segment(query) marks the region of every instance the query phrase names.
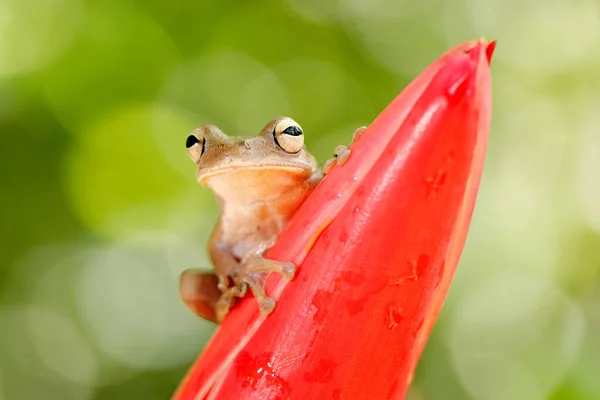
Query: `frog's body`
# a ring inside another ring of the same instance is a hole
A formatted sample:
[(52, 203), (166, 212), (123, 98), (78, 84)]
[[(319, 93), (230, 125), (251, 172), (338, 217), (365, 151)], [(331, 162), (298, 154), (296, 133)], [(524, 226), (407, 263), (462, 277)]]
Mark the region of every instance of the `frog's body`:
[[(226, 247), (231, 254), (238, 259), (242, 259), (249, 252), (259, 247), (264, 243), (276, 237), (283, 229), (318, 181), (317, 179), (311, 180), (304, 176), (282, 175), (280, 171), (252, 171), (248, 174), (240, 172), (238, 176), (231, 179), (236, 182), (218, 189), (216, 184), (213, 188), (219, 199), (221, 214), (210, 241), (211, 259), (215, 248)], [(238, 193), (244, 194), (235, 201), (228, 201), (222, 200)], [(223, 272), (215, 265), (216, 273)], [(235, 187), (238, 183), (241, 187)]]
[(198, 128), (187, 138), (186, 145), (190, 156), (197, 165), (197, 178), (199, 183), (213, 189), (222, 211), (209, 243), (209, 255), (214, 265), (215, 275), (188, 270), (182, 274), (180, 288), (181, 297), (195, 313), (208, 320), (219, 321), (227, 314), (235, 298), (244, 296), (248, 286), (257, 299), (261, 312), (266, 315), (274, 309), (275, 302), (264, 293), (264, 281), (269, 272), (278, 272), (288, 279), (294, 278), (295, 266), (291, 263), (283, 263), (263, 258), (264, 252), (273, 245), (277, 237), (323, 176), (314, 158), (306, 151), (302, 129), (290, 118), (283, 117), (271, 120), (255, 138), (228, 137), (216, 127), (209, 125)]

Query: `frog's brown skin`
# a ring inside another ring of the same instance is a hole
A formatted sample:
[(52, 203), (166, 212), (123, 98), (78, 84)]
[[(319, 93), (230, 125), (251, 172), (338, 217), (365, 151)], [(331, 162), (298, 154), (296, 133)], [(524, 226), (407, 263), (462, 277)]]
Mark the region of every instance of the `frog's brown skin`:
[(270, 121), (257, 136), (247, 138), (227, 136), (215, 126), (207, 125), (198, 128), (187, 138), (186, 145), (188, 153), (197, 166), (197, 178), (199, 183), (212, 189), (216, 196), (221, 209), (221, 215), (210, 239), (208, 251), (216, 273), (205, 273), (187, 270), (180, 277), (180, 294), (186, 305), (200, 317), (219, 323), (228, 312), (236, 297), (243, 297), (249, 287), (256, 299), (263, 316), (268, 314), (275, 308), (275, 301), (267, 296), (264, 289), (264, 284), (267, 274), (277, 272), (292, 280), (296, 268), (295, 264), (264, 259), (263, 255), (273, 244), (281, 231), (321, 179), (323, 175), (313, 156), (308, 153), (304, 144), (304, 135), (299, 125), (292, 118), (282, 117)]

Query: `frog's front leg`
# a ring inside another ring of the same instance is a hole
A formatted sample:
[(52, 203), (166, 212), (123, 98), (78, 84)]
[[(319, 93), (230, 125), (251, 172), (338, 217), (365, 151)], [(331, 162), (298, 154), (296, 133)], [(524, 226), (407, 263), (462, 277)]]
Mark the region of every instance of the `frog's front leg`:
[[(349, 146), (339, 145), (334, 149), (334, 157), (326, 161), (323, 167), (323, 173), (328, 174), (336, 163), (340, 165), (344, 164), (349, 157), (351, 153)], [(352, 137), (350, 145), (352, 145), (364, 132), (367, 128), (364, 126), (356, 129)]]
[(275, 307), (275, 301), (266, 295), (265, 288), (266, 279), (270, 273), (277, 272), (289, 281), (293, 279), (296, 271), (296, 265), (290, 262), (282, 262), (266, 259), (260, 254), (255, 253), (247, 256), (241, 265), (241, 269), (236, 278), (236, 280), (243, 282), (248, 285), (258, 303), (261, 314), (266, 315), (270, 314)]
[(263, 257), (264, 252), (274, 245), (276, 239), (273, 239), (260, 245), (248, 253), (240, 262), (235, 274), (233, 277), (234, 285), (223, 291), (215, 310), (217, 318), (220, 322), (225, 317), (233, 303), (235, 297), (244, 297), (249, 287), (258, 304), (261, 314), (266, 315), (270, 314), (274, 309), (276, 304), (274, 300), (267, 295), (264, 288), (268, 275), (272, 272), (276, 272), (282, 275), (285, 279), (290, 280), (294, 278), (296, 267), (292, 262), (281, 262), (267, 259)]

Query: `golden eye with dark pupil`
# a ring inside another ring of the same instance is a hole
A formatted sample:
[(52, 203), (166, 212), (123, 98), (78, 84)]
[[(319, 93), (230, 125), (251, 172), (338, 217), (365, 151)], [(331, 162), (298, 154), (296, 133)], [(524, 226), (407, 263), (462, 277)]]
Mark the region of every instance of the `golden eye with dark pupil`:
[(297, 153), (303, 148), (304, 142), (304, 138), (303, 131), (297, 123), (289, 118), (285, 118), (276, 124), (273, 130), (273, 135), (276, 146), (277, 145), (283, 150), (291, 155)]
[(282, 132), (284, 133), (293, 136), (298, 136), (302, 135), (303, 132), (302, 131), (298, 126), (293, 126), (293, 125), (288, 127)]
[(199, 129), (194, 132), (198, 132), (197, 133), (189, 135), (186, 140), (186, 146), (188, 154), (194, 162), (199, 162), (200, 158), (204, 153), (206, 149), (206, 141), (203, 131)]

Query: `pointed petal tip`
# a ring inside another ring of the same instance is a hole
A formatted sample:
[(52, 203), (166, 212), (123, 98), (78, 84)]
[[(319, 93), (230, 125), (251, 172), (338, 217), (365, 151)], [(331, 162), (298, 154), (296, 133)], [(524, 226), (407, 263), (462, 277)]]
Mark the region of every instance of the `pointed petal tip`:
[(470, 41), (471, 45), (463, 51), (470, 56), (473, 61), (475, 61), (479, 58), (482, 51), (484, 52), (488, 65), (491, 63), (491, 59), (496, 47), (497, 42), (494, 40), (490, 41), (482, 37), (480, 40), (471, 42)]
[(495, 39), (487, 44), (487, 46), (485, 50), (486, 56), (489, 64), (491, 63), (491, 59), (496, 47), (497, 42)]

